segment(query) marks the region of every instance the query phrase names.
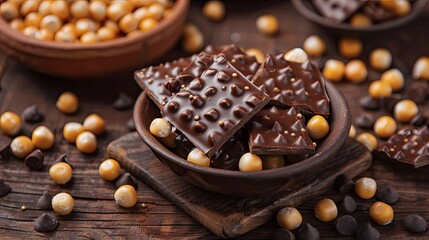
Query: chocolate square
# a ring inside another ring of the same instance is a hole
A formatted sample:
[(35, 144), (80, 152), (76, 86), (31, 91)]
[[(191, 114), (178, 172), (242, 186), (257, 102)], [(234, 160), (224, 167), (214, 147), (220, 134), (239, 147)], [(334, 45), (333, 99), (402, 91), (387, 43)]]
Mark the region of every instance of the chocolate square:
[(309, 61), (302, 63), (297, 63), (286, 61), (283, 54), (275, 56), (267, 54), (265, 61), (254, 77), (252, 81), (262, 91), (267, 93), (270, 97), (270, 104), (281, 107), (294, 107), (298, 108), (305, 113), (316, 114), (322, 115), (326, 117), (330, 114), (330, 101), (326, 89), (324, 80), (318, 68)]
[(273, 106), (268, 108), (263, 109), (252, 118), (250, 128), (249, 148), (252, 153), (257, 154), (270, 154), (275, 155), (298, 154), (309, 154), (314, 153), (316, 145), (311, 139), (308, 134), (305, 125), (304, 118), (300, 111), (296, 108), (282, 109)]
[(342, 22), (353, 14), (358, 10), (359, 10), (362, 5), (365, 4), (366, 0), (312, 0), (313, 4), (320, 14), (327, 18), (334, 20), (338, 22)]
[(162, 112), (163, 116), (188, 138), (193, 144), (204, 152), (208, 157), (212, 157), (222, 146), (231, 137), (254, 115), (268, 103), (269, 97), (250, 82), (234, 67), (226, 60), (225, 56), (221, 55), (216, 57), (212, 65), (207, 68), (199, 77), (195, 78), (179, 92), (163, 107)]

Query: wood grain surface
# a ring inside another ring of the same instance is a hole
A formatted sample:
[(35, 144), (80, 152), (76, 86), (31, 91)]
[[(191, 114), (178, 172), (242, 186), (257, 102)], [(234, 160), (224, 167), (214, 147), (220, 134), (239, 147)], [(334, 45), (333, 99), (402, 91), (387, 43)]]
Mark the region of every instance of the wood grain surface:
[[(43, 124), (56, 129), (56, 147), (46, 153), (48, 163), (61, 153), (67, 153), (74, 165), (74, 177), (71, 183), (63, 187), (55, 185), (49, 178), (46, 167), (41, 172), (29, 172), (21, 160), (13, 158), (0, 162), (0, 177), (12, 186), (12, 192), (7, 196), (0, 198), (0, 239), (45, 239), (49, 238), (80, 239), (217, 239), (217, 237), (156, 192), (143, 183), (139, 182), (139, 203), (147, 203), (147, 208), (136, 207), (131, 209), (120, 208), (113, 201), (115, 186), (99, 178), (97, 168), (99, 163), (107, 157), (106, 147), (109, 142), (127, 133), (125, 123), (131, 116), (131, 110), (122, 112), (114, 110), (111, 104), (121, 90), (136, 98), (140, 91), (132, 79), (132, 74), (93, 80), (77, 81), (58, 79), (34, 73), (13, 62), (1, 81), (0, 112), (8, 110), (19, 112), (31, 104), (37, 104), (46, 117)], [(296, 13), (289, 1), (227, 1), (227, 16), (224, 22), (218, 23), (209, 22), (201, 16), (202, 1), (192, 2), (190, 20), (200, 26), (204, 33), (207, 43), (223, 44), (235, 41), (244, 48), (256, 47), (267, 52), (278, 52), (302, 45), (302, 41), (310, 34), (318, 34), (328, 41), (328, 51), (332, 54), (336, 53), (335, 49), (337, 37), (309, 23)], [(397, 188), (401, 196), (400, 201), (394, 206), (395, 216), (393, 223), (387, 226), (375, 226), (380, 231), (382, 239), (429, 239), (429, 233), (409, 234), (401, 225), (402, 220), (408, 213), (418, 213), (429, 221), (429, 166), (415, 170), (405, 166), (375, 159), (373, 167), (361, 175), (374, 177), (380, 184), (387, 183)], [(418, 56), (429, 55), (428, 40), (429, 7), (423, 15), (412, 24), (393, 31), (367, 36), (363, 39), (366, 50), (382, 46), (391, 49), (394, 55), (403, 61), (409, 70)], [(96, 155), (83, 155), (61, 138), (61, 129), (64, 123), (71, 121), (82, 121), (85, 116), (94, 112), (101, 115), (107, 120), (107, 133), (99, 137), (99, 149)], [(35, 232), (32, 228), (32, 221), (44, 211), (36, 210), (36, 201), (45, 189), (52, 193), (63, 191), (69, 192), (75, 197), (76, 205), (74, 213), (60, 218), (60, 225), (56, 231), (44, 234)], [(333, 191), (305, 203), (299, 207), (304, 219), (318, 228), (323, 239), (336, 239), (340, 238), (330, 223), (321, 223), (312, 215), (315, 201), (327, 195), (337, 201), (341, 196)], [(75, 91), (81, 99), (81, 107), (77, 115), (67, 116), (58, 112), (55, 108), (55, 101), (58, 95), (65, 90)], [(257, 16), (264, 13), (272, 13), (279, 17), (281, 31), (279, 35), (273, 38), (264, 36), (257, 32), (254, 22)], [(358, 97), (366, 92), (366, 85), (351, 85), (343, 83), (338, 85), (349, 100), (354, 115), (358, 114), (359, 109), (357, 101)], [(270, 239), (277, 228), (274, 219), (240, 237), (240, 239)], [(374, 200), (360, 201), (358, 211), (352, 215), (360, 222), (370, 221), (367, 210)], [(185, 55), (177, 47), (159, 62)], [(22, 205), (27, 206), (27, 212), (19, 210)], [(4, 141), (5, 137), (1, 135), (0, 141)]]

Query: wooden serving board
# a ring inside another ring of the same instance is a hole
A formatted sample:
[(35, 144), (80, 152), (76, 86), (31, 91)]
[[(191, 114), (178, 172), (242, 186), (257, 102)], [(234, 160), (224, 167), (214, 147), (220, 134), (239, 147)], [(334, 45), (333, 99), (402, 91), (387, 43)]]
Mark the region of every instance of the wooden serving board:
[(372, 165), (372, 154), (363, 146), (350, 138), (332, 160), (332, 164), (325, 165), (326, 171), (311, 183), (303, 188), (286, 191), (270, 195), (247, 197), (237, 197), (223, 195), (203, 190), (194, 186), (177, 176), (152, 154), (151, 150), (143, 143), (136, 132), (126, 135), (110, 143), (107, 150), (109, 155), (119, 161), (122, 167), (147, 184), (218, 236), (225, 237), (235, 237), (243, 234), (271, 220), (279, 209), (286, 206), (297, 206), (319, 195), (332, 188), (335, 178), (342, 173), (354, 178)]

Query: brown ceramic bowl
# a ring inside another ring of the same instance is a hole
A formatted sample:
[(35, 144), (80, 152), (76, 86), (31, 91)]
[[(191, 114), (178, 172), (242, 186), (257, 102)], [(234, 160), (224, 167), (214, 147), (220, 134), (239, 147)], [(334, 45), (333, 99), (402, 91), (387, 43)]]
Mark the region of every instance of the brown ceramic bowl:
[(318, 25), (334, 31), (337, 33), (350, 34), (354, 35), (357, 34), (362, 34), (371, 33), (393, 29), (404, 25), (408, 23), (422, 13), (428, 0), (414, 0), (411, 13), (406, 16), (396, 19), (394, 19), (376, 24), (366, 27), (354, 27), (347, 23), (338, 23), (331, 21), (319, 14), (313, 5), (311, 0), (292, 0), (293, 5), (298, 12), (304, 17), (308, 20)]
[(331, 83), (326, 82), (327, 90), (331, 100), (330, 131), (326, 138), (319, 144), (314, 155), (300, 162), (277, 169), (254, 172), (243, 172), (203, 167), (190, 163), (176, 155), (159, 142), (149, 131), (150, 124), (153, 119), (161, 115), (158, 109), (143, 91), (136, 102), (134, 110), (134, 119), (138, 133), (142, 139), (158, 158), (174, 172), (188, 181), (193, 184), (204, 189), (224, 194), (242, 196), (256, 195), (272, 193), (282, 190), (298, 187), (310, 182), (320, 173), (321, 166), (329, 162), (334, 154), (338, 151), (348, 137), (351, 121), (350, 109), (346, 100), (342, 93)]
[(46, 41), (42, 41), (26, 36), (21, 33), (10, 28), (5, 20), (0, 17), (0, 50), (17, 61), (36, 71), (51, 75), (72, 78), (84, 78), (108, 76), (115, 73), (130, 72), (157, 59), (173, 47), (180, 37), (187, 16), (190, 0), (177, 0), (173, 6), (172, 15), (168, 18), (161, 21), (157, 27), (150, 31), (145, 32), (138, 36), (130, 38), (124, 37), (104, 42), (88, 45), (62, 43)]

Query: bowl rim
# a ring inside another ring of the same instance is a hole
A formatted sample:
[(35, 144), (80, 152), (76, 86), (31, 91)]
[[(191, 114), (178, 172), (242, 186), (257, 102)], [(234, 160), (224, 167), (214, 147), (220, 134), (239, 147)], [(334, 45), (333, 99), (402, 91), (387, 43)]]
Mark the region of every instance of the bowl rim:
[(418, 0), (414, 1), (411, 13), (403, 17), (394, 20), (390, 20), (385, 22), (363, 27), (354, 27), (349, 24), (345, 24), (344, 22), (338, 23), (333, 22), (328, 20), (316, 12), (308, 8), (304, 2), (308, 1), (310, 0), (292, 0), (292, 3), (295, 8), (303, 17), (312, 22), (328, 28), (340, 30), (344, 31), (357, 32), (373, 32), (392, 29), (403, 25), (409, 22), (421, 14), (425, 8), (424, 7), (428, 0)]
[[(143, 125), (140, 116), (144, 116), (142, 106), (145, 101), (151, 101), (144, 90), (136, 101), (134, 108), (134, 118), (136, 129), (139, 135), (149, 148), (161, 156), (186, 169), (202, 174), (207, 174), (213, 176), (233, 178), (238, 178), (251, 181), (256, 179), (263, 180), (269, 180), (275, 178), (284, 178), (291, 177), (298, 173), (304, 173), (302, 169), (311, 169), (327, 159), (330, 152), (336, 153), (348, 137), (348, 133), (351, 125), (351, 114), (348, 103), (345, 97), (342, 93), (333, 83), (326, 81), (326, 87), (331, 100), (335, 99), (338, 102), (334, 105), (338, 112), (336, 117), (338, 118), (336, 127), (338, 131), (332, 132), (331, 138), (326, 138), (324, 141), (330, 140), (326, 143), (325, 149), (328, 149), (324, 153), (318, 152), (304, 160), (281, 168), (259, 171), (249, 172), (245, 172), (204, 167), (191, 163), (180, 157), (175, 154), (158, 141)], [(316, 161), (315, 160), (321, 156), (324, 156), (326, 156)], [(331, 109), (333, 108), (331, 101)]]
[[(142, 41), (142, 40), (152, 36), (157, 35), (166, 29), (170, 24), (174, 22), (185, 12), (186, 12), (190, 2), (190, 0), (176, 0), (172, 8), (172, 14), (169, 18), (161, 20), (157, 27), (147, 32), (143, 32), (139, 35), (134, 37), (126, 37), (126, 36), (103, 42), (99, 42), (94, 44), (85, 44), (67, 43), (51, 41), (45, 41), (36, 39), (25, 35), (20, 32), (10, 28), (7, 21), (0, 16), (0, 33), (15, 41), (27, 45), (26, 49), (29, 50), (33, 47), (43, 48), (52, 50), (69, 51), (80, 51), (91, 50), (89, 51), (110, 49), (114, 47), (118, 47), (135, 44)], [(0, 0), (0, 3), (4, 1)]]

